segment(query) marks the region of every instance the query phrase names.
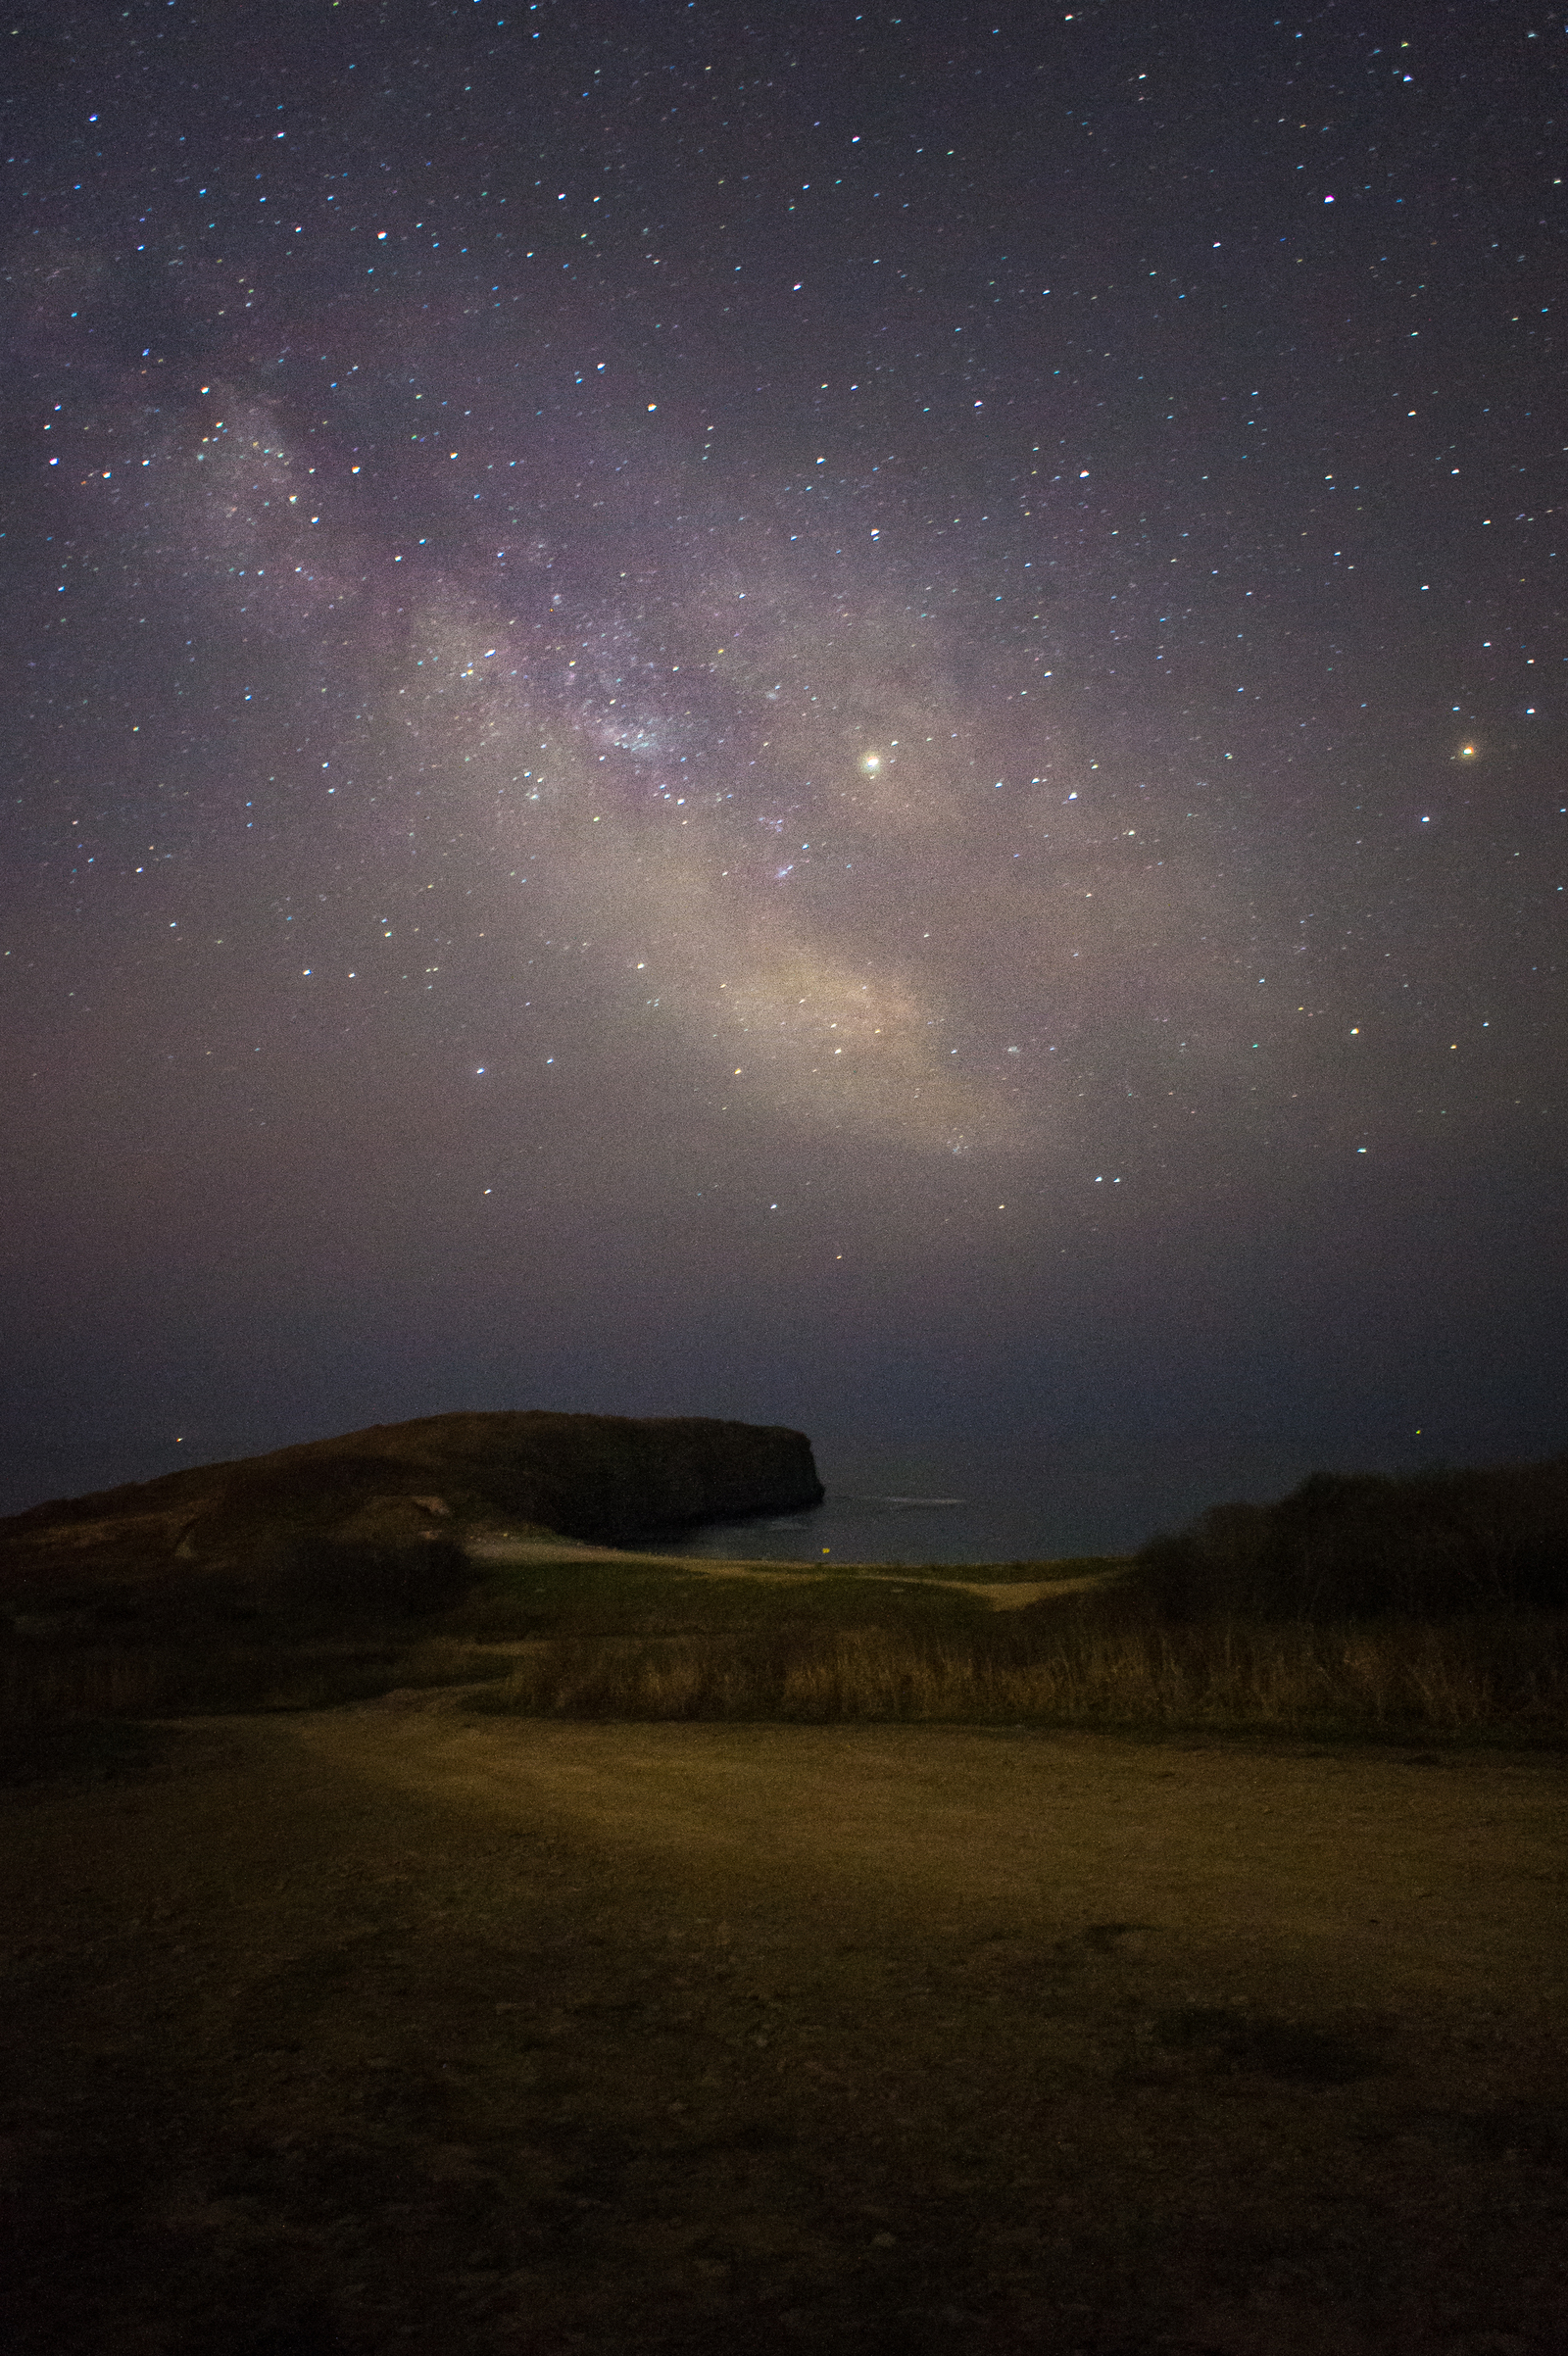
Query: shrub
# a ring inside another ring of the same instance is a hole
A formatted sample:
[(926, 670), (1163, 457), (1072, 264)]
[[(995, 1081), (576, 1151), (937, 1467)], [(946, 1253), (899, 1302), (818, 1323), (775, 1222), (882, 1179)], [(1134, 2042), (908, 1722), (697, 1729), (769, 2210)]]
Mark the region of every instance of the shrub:
[(1434, 1472), (1404, 1478), (1316, 1473), (1289, 1497), (1271, 1505), (1226, 1504), (1212, 1508), (1185, 1531), (1153, 1539), (1136, 1557), (1135, 1578), (1165, 1619), (1176, 1623), (1219, 1617), (1341, 1619), (1392, 1613), (1426, 1619), (1485, 1611), (1553, 1610), (1568, 1607), (1568, 1454), (1535, 1465)]

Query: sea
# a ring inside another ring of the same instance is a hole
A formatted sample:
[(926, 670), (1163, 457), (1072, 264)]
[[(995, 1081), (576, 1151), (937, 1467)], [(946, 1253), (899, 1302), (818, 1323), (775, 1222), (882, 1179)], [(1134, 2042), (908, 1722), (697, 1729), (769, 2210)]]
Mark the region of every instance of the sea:
[(952, 1496), (909, 1496), (830, 1489), (822, 1504), (794, 1513), (709, 1524), (673, 1537), (665, 1531), (653, 1540), (636, 1541), (639, 1550), (700, 1558), (873, 1563), (972, 1563), (1013, 1558), (1015, 1549), (1004, 1533), (1004, 1521), (986, 1501)]
[(1159, 1530), (1179, 1527), (1217, 1501), (1244, 1497), (1258, 1502), (1285, 1494), (1312, 1469), (1311, 1460), (1287, 1446), (1244, 1443), (1203, 1448), (1185, 1438), (1178, 1442), (1045, 1442), (1035, 1447), (917, 1446), (817, 1443), (813, 1453), (827, 1494), (817, 1507), (660, 1533), (635, 1542), (642, 1551), (702, 1558), (925, 1564), (1031, 1561), (1129, 1553)]

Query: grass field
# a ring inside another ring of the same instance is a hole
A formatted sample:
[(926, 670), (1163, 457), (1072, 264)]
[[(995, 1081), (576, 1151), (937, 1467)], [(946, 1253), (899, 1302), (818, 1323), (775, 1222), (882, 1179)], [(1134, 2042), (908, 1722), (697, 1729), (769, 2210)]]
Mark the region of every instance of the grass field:
[(749, 1577), (655, 1576), (611, 1565), (520, 1565), (498, 1612), (535, 1640), (483, 1705), (523, 1715), (631, 1718), (967, 1722), (1463, 1734), (1489, 1732), (1555, 1741), (1568, 1726), (1568, 1616), (1538, 1613), (1449, 1620), (1166, 1626), (1150, 1612), (1114, 1562), (996, 1566), (958, 1577), (948, 1567), (792, 1575), (759, 1567)]
[(231, 1708), (300, 1708), (368, 1697), (395, 1686), (487, 1684), (483, 1707), (525, 1716), (1026, 1724), (1556, 1741), (1568, 1726), (1568, 1613), (1519, 1611), (1424, 1620), (1165, 1622), (1146, 1600), (1124, 1562), (1105, 1558), (957, 1569), (944, 1565), (821, 1568), (694, 1562), (497, 1538), (474, 1546), (484, 1583), (464, 1602), (416, 1617), (292, 1631), (285, 1625), (167, 1614), (109, 1637), (98, 1621), (73, 1627), (69, 1614), (21, 1623), (0, 1645), (0, 1714), (24, 1746), (30, 1724), (73, 1714), (129, 1716)]
[(380, 2356), (960, 2351), (1099, 2356), (1561, 2356), (1568, 2345), (1568, 1890), (1561, 1620), (1160, 1629), (1108, 1563), (832, 1573), (677, 1563), (498, 1541), (474, 1598), (398, 1630), (226, 1635), (211, 1620), (110, 1646), (91, 1626), (16, 1630), (4, 1653), (14, 1706), (0, 1791), (0, 2163), (6, 2170), (0, 2345), (20, 2356)]

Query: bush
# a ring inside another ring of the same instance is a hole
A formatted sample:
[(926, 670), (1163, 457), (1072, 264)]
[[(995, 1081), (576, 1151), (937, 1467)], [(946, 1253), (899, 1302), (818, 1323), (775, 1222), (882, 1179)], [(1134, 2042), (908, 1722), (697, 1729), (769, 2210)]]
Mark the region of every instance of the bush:
[(1212, 1508), (1185, 1531), (1152, 1540), (1136, 1558), (1135, 1577), (1163, 1618), (1176, 1623), (1218, 1618), (1342, 1620), (1391, 1613), (1426, 1619), (1481, 1612), (1552, 1611), (1568, 1607), (1568, 1454), (1535, 1465), (1434, 1472), (1406, 1478), (1316, 1473), (1290, 1496), (1269, 1506), (1231, 1503)]

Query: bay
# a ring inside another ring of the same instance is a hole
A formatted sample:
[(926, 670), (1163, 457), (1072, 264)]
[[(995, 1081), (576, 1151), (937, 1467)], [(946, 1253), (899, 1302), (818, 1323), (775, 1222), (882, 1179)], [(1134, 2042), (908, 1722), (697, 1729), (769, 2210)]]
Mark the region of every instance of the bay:
[(1260, 1502), (1286, 1493), (1314, 1468), (1312, 1459), (1291, 1444), (1235, 1436), (1125, 1439), (1118, 1437), (990, 1444), (973, 1440), (905, 1445), (830, 1438), (814, 1443), (815, 1460), (827, 1494), (821, 1505), (807, 1510), (709, 1524), (680, 1534), (663, 1531), (636, 1542), (640, 1550), (698, 1558), (926, 1564), (1038, 1561), (1130, 1552), (1159, 1530), (1179, 1527), (1218, 1501), (1243, 1497)]

